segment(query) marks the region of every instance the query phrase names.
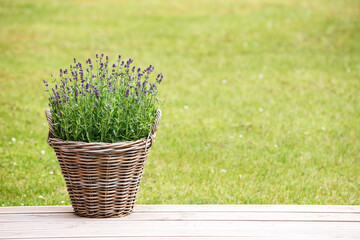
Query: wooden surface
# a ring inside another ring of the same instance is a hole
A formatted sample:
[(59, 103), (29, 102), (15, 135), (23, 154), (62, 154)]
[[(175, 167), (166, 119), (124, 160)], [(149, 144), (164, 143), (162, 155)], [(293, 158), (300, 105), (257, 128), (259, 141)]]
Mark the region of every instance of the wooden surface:
[(0, 239), (115, 239), (143, 240), (184, 239), (208, 239), (212, 240), (255, 239), (339, 239), (360, 239), (360, 206), (335, 206), (271, 205), (137, 205), (132, 214), (122, 218), (91, 219), (75, 216), (70, 206), (18, 207), (0, 207)]

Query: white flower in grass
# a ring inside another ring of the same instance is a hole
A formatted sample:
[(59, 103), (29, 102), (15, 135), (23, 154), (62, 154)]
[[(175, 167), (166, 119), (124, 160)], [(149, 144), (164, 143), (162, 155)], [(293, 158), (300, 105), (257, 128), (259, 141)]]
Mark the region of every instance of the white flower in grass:
[(186, 104), (184, 107), (185, 111), (186, 110), (189, 108)]
[(241, 134), (238, 136), (241, 138), (243, 138), (243, 135)]
[(222, 84), (227, 84), (227, 80), (223, 79), (225, 80), (222, 80)]
[(14, 142), (16, 142), (16, 138), (15, 139), (14, 137), (10, 139)]
[(24, 206), (23, 202), (22, 204), (21, 202), (21, 206)]
[(2, 204), (3, 208), (5, 205), (6, 204)]
[(50, 171), (49, 174), (51, 174), (51, 175), (55, 173), (52, 171)]
[(273, 146), (276, 148), (279, 146), (276, 144)]
[(324, 132), (326, 130), (325, 126), (322, 126), (321, 130), (322, 129)]
[(64, 204), (64, 201), (61, 201), (62, 204)]
[(261, 108), (259, 108), (259, 112), (263, 112), (263, 109)]
[(240, 173), (239, 178), (242, 178), (242, 175)]
[(265, 76), (263, 74), (259, 74), (259, 78), (261, 79)]
[(221, 172), (226, 173), (226, 170), (225, 169), (221, 169)]
[(16, 161), (15, 163), (14, 161), (13, 165), (17, 165)]
[(41, 154), (44, 155), (45, 153), (44, 149), (43, 151), (42, 149)]
[(43, 199), (43, 196), (39, 196), (40, 199)]

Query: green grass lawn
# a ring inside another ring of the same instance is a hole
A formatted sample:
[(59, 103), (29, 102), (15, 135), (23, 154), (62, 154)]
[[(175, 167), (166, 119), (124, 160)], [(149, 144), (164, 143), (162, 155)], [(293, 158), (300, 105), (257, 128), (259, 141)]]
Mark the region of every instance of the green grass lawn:
[(222, 0), (204, 1), (176, 0), (102, 1), (88, 0), (50, 1), (0, 0), (0, 107), (0, 206), (41, 205), (53, 205), (70, 204), (64, 181), (53, 150), (46, 144), (47, 126), (44, 111), (47, 106), (42, 80), (71, 64), (74, 56), (83, 61), (102, 51), (115, 59), (118, 54), (135, 59), (135, 64), (143, 67), (153, 64), (156, 72), (163, 71), (165, 78), (159, 94), (169, 102), (162, 105), (163, 116), (157, 135), (157, 140), (148, 159), (137, 202), (139, 204), (360, 204), (360, 2), (356, 0), (333, 1), (327, 0), (310, 1), (270, 0)]

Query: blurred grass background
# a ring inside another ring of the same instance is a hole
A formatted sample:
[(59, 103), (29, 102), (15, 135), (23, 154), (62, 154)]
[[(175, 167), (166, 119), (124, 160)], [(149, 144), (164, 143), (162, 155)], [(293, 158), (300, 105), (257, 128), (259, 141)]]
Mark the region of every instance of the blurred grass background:
[(288, 0), (212, 0), (172, 0), (168, 1), (152, 0), (124, 1), (66, 0), (62, 1), (28, 0), (0, 0), (0, 107), (0, 206), (70, 204), (63, 178), (54, 153), (46, 144), (47, 126), (44, 111), (47, 106), (42, 80), (71, 64), (74, 56), (83, 62), (97, 53), (104, 53), (115, 59), (118, 54), (135, 59), (135, 64), (143, 67), (153, 64), (156, 72), (162, 71), (166, 75), (159, 94), (168, 102), (162, 106), (163, 115), (156, 141), (145, 168), (137, 203), (144, 204), (360, 204), (360, 119), (360, 2), (356, 0), (332, 1)]

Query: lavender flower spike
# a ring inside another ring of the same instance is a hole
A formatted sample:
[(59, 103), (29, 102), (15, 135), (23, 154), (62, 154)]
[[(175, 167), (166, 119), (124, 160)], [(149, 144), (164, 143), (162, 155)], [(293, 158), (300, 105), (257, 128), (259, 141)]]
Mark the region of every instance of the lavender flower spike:
[(129, 89), (128, 89), (125, 94), (125, 98), (127, 98), (129, 95)]
[(91, 107), (94, 109), (95, 109), (98, 107), (96, 106)]

